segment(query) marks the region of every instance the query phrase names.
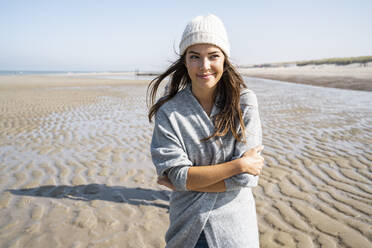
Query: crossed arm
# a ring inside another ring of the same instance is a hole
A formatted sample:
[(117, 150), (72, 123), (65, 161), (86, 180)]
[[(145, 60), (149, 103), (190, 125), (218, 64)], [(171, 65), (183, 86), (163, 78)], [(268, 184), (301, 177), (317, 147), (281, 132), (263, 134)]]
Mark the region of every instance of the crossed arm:
[[(248, 173), (254, 175), (259, 175), (262, 169), (264, 161), (263, 157), (259, 153), (263, 150), (263, 146), (257, 146), (244, 153), (242, 157), (231, 161), (215, 165), (203, 166), (193, 166), (189, 167), (188, 171), (186, 184), (187, 190), (193, 191), (206, 192), (225, 192), (226, 190), (225, 179), (229, 178), (236, 175), (243, 173)], [(167, 187), (175, 191), (175, 188), (171, 182), (167, 177), (159, 178), (158, 183)]]

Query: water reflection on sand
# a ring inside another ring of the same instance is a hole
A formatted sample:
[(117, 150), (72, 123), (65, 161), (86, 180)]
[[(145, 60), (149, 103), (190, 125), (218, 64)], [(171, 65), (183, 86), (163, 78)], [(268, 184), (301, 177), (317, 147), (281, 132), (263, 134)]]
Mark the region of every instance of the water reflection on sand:
[[(37, 89), (3, 90), (0, 94), (0, 247), (113, 247), (122, 245), (126, 247), (164, 247), (164, 233), (169, 223), (167, 209), (169, 193), (156, 183), (156, 177), (149, 155), (152, 128), (146, 118), (146, 85), (85, 86), (74, 87), (70, 85)], [(264, 153), (266, 164), (258, 186), (254, 190), (259, 221), (261, 247), (370, 247), (372, 237), (371, 225), (372, 205), (372, 107), (372, 93), (317, 87), (259, 79), (246, 78), (247, 86), (257, 93), (263, 128)]]
[(258, 187), (255, 191), (260, 228), (262, 247), (297, 247), (365, 247), (369, 247), (372, 233), (371, 229), (372, 199), (372, 173), (372, 93), (310, 86), (259, 79), (245, 78), (248, 85), (258, 96), (263, 127), (266, 165)]

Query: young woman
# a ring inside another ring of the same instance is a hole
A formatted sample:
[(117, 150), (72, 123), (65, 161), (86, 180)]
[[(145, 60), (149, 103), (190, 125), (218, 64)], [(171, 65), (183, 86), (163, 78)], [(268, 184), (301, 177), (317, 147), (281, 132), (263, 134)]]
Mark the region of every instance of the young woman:
[[(256, 185), (265, 159), (259, 155), (263, 148), (261, 144), (261, 127), (256, 96), (252, 91), (247, 89), (241, 77), (229, 61), (230, 49), (225, 27), (219, 18), (213, 15), (195, 17), (185, 28), (180, 45), (180, 58), (158, 77), (152, 81), (148, 89), (148, 99), (150, 103), (149, 120), (155, 117), (155, 123), (151, 145), (151, 155), (159, 177), (159, 183), (173, 189), (170, 199), (170, 226), (165, 236), (167, 247), (203, 247), (240, 248), (259, 247), (259, 243), (255, 204), (251, 189)], [(157, 92), (161, 82), (169, 75), (171, 79), (165, 96), (156, 101)]]

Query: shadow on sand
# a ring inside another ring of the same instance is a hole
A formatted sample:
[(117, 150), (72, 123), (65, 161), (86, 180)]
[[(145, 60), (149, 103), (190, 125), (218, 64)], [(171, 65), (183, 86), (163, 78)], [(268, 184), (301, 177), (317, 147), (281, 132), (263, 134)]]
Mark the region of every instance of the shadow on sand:
[(15, 195), (40, 197), (63, 198), (67, 198), (73, 200), (87, 201), (96, 200), (100, 200), (126, 203), (134, 205), (149, 205), (169, 209), (169, 204), (160, 203), (156, 200), (169, 201), (170, 191), (164, 190), (157, 190), (137, 188), (129, 188), (121, 186), (108, 186), (104, 184), (89, 184), (87, 185), (70, 186), (64, 185), (57, 186), (55, 185), (47, 185), (34, 188), (20, 189), (8, 189), (9, 192)]

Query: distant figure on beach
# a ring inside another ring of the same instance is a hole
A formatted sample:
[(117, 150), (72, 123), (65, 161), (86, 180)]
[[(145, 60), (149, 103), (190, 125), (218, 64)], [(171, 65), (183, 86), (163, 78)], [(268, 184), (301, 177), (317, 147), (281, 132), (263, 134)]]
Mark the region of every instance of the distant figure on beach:
[[(264, 160), (260, 153), (263, 149), (261, 127), (256, 94), (248, 89), (239, 73), (229, 61), (230, 47), (225, 27), (221, 20), (214, 15), (196, 17), (188, 23), (183, 33), (179, 48), (180, 57), (162, 74), (153, 80), (149, 86), (147, 99), (151, 106), (148, 115), (150, 123), (154, 116), (155, 122), (151, 145), (151, 155), (159, 177), (158, 183), (172, 189), (170, 200), (170, 225), (165, 237), (167, 248), (197, 247), (222, 248), (259, 248), (259, 238), (255, 204), (251, 188), (258, 185), (258, 177), (264, 164)], [(169, 76), (169, 88), (164, 96), (157, 101), (156, 97), (160, 83)]]

